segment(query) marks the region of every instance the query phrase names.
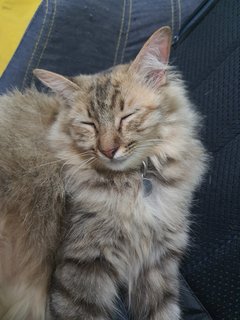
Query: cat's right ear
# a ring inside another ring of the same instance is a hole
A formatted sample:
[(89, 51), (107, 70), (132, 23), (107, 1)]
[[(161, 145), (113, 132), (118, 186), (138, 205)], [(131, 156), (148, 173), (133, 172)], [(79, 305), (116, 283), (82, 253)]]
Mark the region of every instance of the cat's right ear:
[(155, 88), (159, 88), (167, 82), (166, 72), (168, 68), (168, 64), (171, 46), (172, 35), (170, 27), (166, 26), (157, 30), (148, 40), (140, 51), (135, 59), (132, 63), (130, 67), (130, 71), (139, 75), (141, 79)]
[(77, 91), (79, 90), (79, 86), (71, 81), (65, 77), (56, 73), (42, 69), (33, 69), (33, 74), (45, 85), (51, 89), (55, 92), (59, 94), (64, 98), (68, 100), (71, 100), (72, 95)]

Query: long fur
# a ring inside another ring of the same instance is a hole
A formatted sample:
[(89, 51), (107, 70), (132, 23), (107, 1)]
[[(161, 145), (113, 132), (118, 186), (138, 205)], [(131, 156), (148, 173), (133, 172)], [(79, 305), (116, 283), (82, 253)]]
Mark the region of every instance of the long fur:
[[(135, 320), (180, 320), (178, 277), (178, 266), (188, 242), (189, 210), (194, 190), (199, 184), (205, 168), (205, 151), (198, 137), (198, 130), (200, 118), (189, 100), (181, 77), (167, 66), (160, 68), (167, 58), (151, 57), (145, 52), (155, 35), (133, 64), (115, 67), (109, 71), (91, 76), (81, 76), (70, 79), (42, 71), (35, 71), (42, 81), (59, 94), (38, 93), (33, 87), (22, 94), (16, 90), (0, 98), (0, 262), (0, 318), (6, 320), (80, 319), (105, 320), (117, 312), (116, 305), (120, 290), (124, 291), (129, 309)], [(153, 186), (151, 195), (145, 195), (141, 168), (143, 160), (149, 166), (145, 178), (150, 180)], [(159, 39), (170, 45), (169, 29)]]
[(61, 165), (49, 150), (46, 138), (50, 126), (55, 117), (59, 103), (55, 99), (40, 93), (33, 89), (22, 94), (16, 91), (0, 98), (0, 186), (0, 306), (0, 318), (6, 320), (14, 319), (18, 320), (27, 319), (44, 319), (45, 315), (46, 292), (50, 273), (53, 263), (53, 257), (58, 242), (59, 222), (63, 212), (64, 204), (64, 195), (63, 184), (60, 178)]

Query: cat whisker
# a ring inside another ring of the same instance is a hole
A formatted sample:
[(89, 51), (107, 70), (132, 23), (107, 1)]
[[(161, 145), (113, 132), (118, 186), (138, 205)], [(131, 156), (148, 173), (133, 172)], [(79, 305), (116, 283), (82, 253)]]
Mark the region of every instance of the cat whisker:
[(41, 164), (39, 166), (33, 167), (30, 169), (35, 169), (49, 165), (61, 162), (64, 160), (60, 159), (58, 160), (52, 161)]
[[(31, 167), (30, 170), (32, 170), (42, 167), (57, 163), (65, 161), (63, 159), (59, 159), (57, 160), (56, 160), (40, 164), (39, 166)], [(69, 162), (72, 158), (73, 161), (74, 158), (78, 158), (80, 154), (81, 155), (86, 153), (87, 155), (87, 152), (83, 153), (82, 153), (72, 156), (69, 160), (69, 158), (66, 158), (66, 160), (68, 159)]]
[(132, 148), (149, 146), (153, 146), (157, 144), (159, 144), (165, 141), (161, 139), (150, 139), (152, 140), (147, 140), (143, 142), (140, 144), (136, 143), (131, 145), (130, 147), (130, 151)]
[(88, 150), (84, 152), (81, 152), (77, 155), (82, 155), (95, 154), (94, 150)]
[(166, 141), (167, 140), (159, 139), (150, 139), (152, 140), (147, 140), (143, 142), (145, 143), (161, 143)]
[(63, 162), (63, 160), (61, 159), (53, 161), (52, 161), (41, 164), (39, 166), (31, 167), (30, 168), (28, 171), (28, 173), (32, 171), (42, 167), (47, 166), (54, 164)]
[[(72, 165), (74, 164), (71, 162), (77, 158), (78, 159), (81, 157), (78, 157), (84, 154), (87, 155), (87, 151), (86, 153), (80, 153), (76, 155), (75, 155), (69, 159), (66, 159), (68, 160), (64, 162), (61, 168), (61, 171), (60, 171), (62, 175), (62, 172), (65, 166)], [(92, 156), (84, 161), (87, 161), (91, 159), (95, 159), (95, 157), (94, 152), (93, 154), (89, 154), (89, 156)], [(83, 161), (82, 163), (84, 163)]]
[(143, 149), (156, 146), (156, 144), (152, 144), (154, 143), (150, 144), (138, 145), (133, 148), (133, 150), (139, 149)]
[[(77, 175), (82, 168), (77, 168), (74, 172), (73, 171), (71, 175), (70, 175), (66, 181), (65, 185), (65, 189), (68, 189), (69, 183), (71, 186), (72, 181), (72, 178)], [(89, 161), (89, 164), (93, 163), (95, 160), (94, 158), (90, 163)]]
[(77, 166), (76, 170), (73, 171), (68, 178), (65, 185), (67, 187), (69, 183), (73, 176), (75, 176), (84, 166), (92, 164), (95, 160), (96, 162), (96, 158), (92, 157), (93, 158), (90, 158), (83, 162), (82, 165), (78, 166)]

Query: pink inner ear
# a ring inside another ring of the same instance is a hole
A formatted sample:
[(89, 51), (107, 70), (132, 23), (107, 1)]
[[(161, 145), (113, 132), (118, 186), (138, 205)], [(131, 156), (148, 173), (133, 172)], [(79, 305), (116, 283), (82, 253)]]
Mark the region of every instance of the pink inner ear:
[(165, 64), (168, 64), (169, 56), (170, 52), (169, 39), (168, 39), (165, 37), (163, 37), (160, 42), (159, 44), (158, 42), (159, 47), (160, 61)]
[(166, 81), (165, 73), (166, 67), (168, 63), (170, 53), (171, 41), (171, 31), (169, 27), (163, 27), (155, 32), (145, 44), (132, 64), (131, 69), (135, 72), (140, 72), (143, 77), (149, 81), (154, 83), (154, 85), (163, 85)]
[(165, 70), (152, 70), (154, 71), (150, 71), (146, 77), (146, 79), (153, 83), (161, 85), (165, 84), (166, 80), (165, 75)]
[(161, 32), (156, 32), (148, 41), (142, 50), (142, 56), (147, 56), (145, 55), (151, 54), (155, 56), (160, 62), (167, 65), (168, 63), (170, 52), (170, 45), (171, 37), (169, 37), (169, 34)]

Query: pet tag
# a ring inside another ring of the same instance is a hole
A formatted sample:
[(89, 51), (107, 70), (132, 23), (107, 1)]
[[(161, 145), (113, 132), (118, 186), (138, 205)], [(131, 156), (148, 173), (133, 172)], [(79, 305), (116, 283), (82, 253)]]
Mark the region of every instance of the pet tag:
[(144, 197), (148, 197), (152, 192), (152, 183), (149, 179), (143, 178), (143, 185), (144, 193)]

